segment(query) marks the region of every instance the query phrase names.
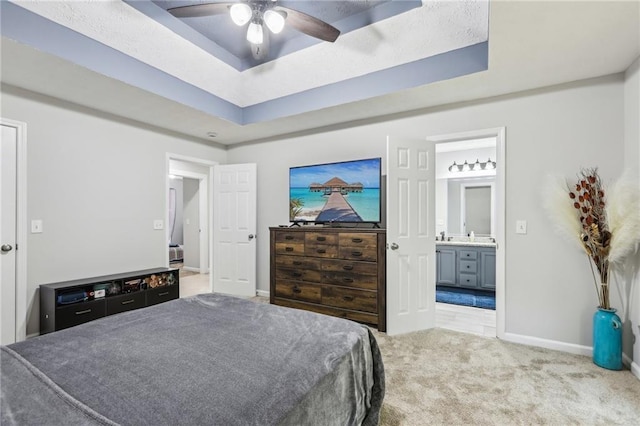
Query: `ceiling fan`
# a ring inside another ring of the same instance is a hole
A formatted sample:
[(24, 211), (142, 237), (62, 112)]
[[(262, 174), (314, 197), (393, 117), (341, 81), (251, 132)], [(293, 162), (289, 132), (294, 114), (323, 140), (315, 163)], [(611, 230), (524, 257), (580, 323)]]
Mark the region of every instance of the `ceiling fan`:
[(239, 26), (243, 26), (249, 23), (246, 38), (251, 44), (254, 58), (262, 57), (267, 54), (261, 47), (265, 41), (265, 33), (262, 28), (264, 24), (272, 33), (277, 34), (281, 32), (286, 24), (305, 34), (325, 41), (334, 42), (340, 34), (339, 30), (328, 23), (302, 12), (276, 4), (276, 0), (247, 0), (239, 2), (225, 2), (207, 3), (171, 8), (166, 11), (179, 18), (208, 16), (229, 13), (234, 23)]

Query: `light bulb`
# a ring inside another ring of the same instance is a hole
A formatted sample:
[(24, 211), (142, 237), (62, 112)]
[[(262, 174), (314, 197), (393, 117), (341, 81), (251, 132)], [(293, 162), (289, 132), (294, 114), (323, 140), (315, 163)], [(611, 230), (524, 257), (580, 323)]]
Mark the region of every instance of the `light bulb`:
[(233, 21), (236, 25), (241, 26), (245, 25), (251, 18), (253, 14), (251, 8), (247, 4), (243, 3), (238, 3), (231, 6), (230, 11), (230, 15)]
[(284, 27), (285, 22), (285, 18), (284, 13), (279, 11), (275, 11), (271, 9), (264, 12), (264, 22), (273, 34), (277, 34), (281, 32)]
[(487, 164), (486, 162), (486, 167), (489, 169), (495, 169), (496, 167), (496, 165), (494, 161), (493, 163), (489, 157)]
[(458, 172), (458, 166), (454, 160), (453, 164), (447, 169), (451, 172)]
[(255, 22), (250, 22), (247, 33), (247, 39), (250, 43), (258, 45), (263, 43), (263, 30), (261, 25)]
[(462, 167), (462, 170), (463, 172), (470, 171), (470, 167), (467, 161), (465, 161)]

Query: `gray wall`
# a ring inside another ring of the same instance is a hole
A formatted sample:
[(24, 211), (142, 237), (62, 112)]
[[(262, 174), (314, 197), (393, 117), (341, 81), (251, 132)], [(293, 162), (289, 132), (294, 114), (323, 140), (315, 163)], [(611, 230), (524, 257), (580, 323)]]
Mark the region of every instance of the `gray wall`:
[(72, 104), (12, 87), (1, 86), (2, 117), (27, 123), (27, 221), (42, 219), (44, 232), (40, 234), (28, 234), (27, 243), (28, 319), (27, 334), (37, 333), (39, 329), (39, 302), (37, 289), (40, 284), (164, 266), (168, 250), (165, 230), (153, 230), (153, 220), (167, 218), (166, 153), (170, 152), (222, 162), (226, 162), (226, 151), (202, 143)]
[(184, 178), (183, 181), (184, 229), (184, 264), (185, 268), (200, 269), (200, 245), (199, 210), (200, 206), (199, 199), (199, 181), (196, 179)]
[[(619, 175), (624, 153), (623, 75), (606, 77), (470, 103), (427, 110), (415, 116), (401, 116), (386, 121), (372, 120), (366, 124), (260, 144), (232, 147), (228, 152), (229, 163), (254, 162), (258, 164), (258, 287), (266, 291), (269, 287), (269, 252), (268, 227), (287, 223), (288, 170), (290, 166), (380, 156), (386, 158), (386, 135), (415, 138), (506, 126), (506, 332), (586, 346), (591, 346), (591, 321), (597, 301), (590, 272), (582, 252), (556, 234), (541, 206), (542, 196), (541, 185), (545, 174), (552, 172), (571, 177), (583, 166), (597, 165), (604, 179), (609, 180)], [(515, 234), (515, 222), (525, 218), (528, 222), (528, 235)]]

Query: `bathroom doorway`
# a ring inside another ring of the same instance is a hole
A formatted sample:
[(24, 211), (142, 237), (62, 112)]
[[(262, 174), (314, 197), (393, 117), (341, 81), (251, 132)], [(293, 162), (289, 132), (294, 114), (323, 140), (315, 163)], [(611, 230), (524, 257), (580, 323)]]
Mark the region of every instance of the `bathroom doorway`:
[(504, 148), (503, 128), (430, 138), (436, 141), (436, 277), (436, 326), (466, 332), (494, 337), (504, 333), (503, 311), (504, 279), (504, 258), (498, 249), (500, 241), (504, 238), (504, 217), (499, 213), (504, 211), (504, 171), (501, 164)]

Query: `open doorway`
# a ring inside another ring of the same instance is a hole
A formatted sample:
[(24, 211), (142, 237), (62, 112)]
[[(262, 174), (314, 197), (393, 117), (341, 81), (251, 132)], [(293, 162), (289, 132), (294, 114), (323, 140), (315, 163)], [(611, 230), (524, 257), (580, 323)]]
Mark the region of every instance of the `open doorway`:
[(167, 154), (167, 240), (168, 244), (167, 255), (167, 266), (180, 269), (180, 296), (183, 297), (212, 291), (212, 287), (210, 270), (211, 232), (212, 198), (210, 194), (211, 182), (213, 174), (212, 170), (214, 163), (206, 160), (191, 158), (174, 154)]
[(497, 256), (500, 242), (503, 238), (504, 218), (501, 213), (504, 209), (504, 171), (502, 161), (504, 149), (503, 128), (455, 135), (446, 135), (428, 139), (436, 141), (436, 207), (436, 326), (493, 337), (501, 335), (504, 331), (503, 312), (504, 283), (502, 271), (504, 267), (504, 256)]

